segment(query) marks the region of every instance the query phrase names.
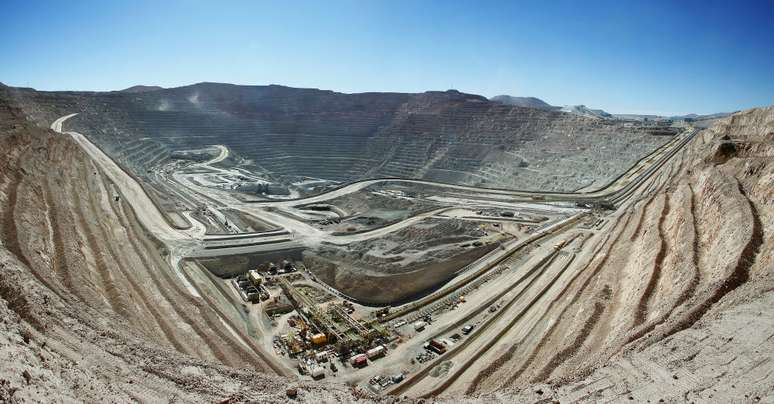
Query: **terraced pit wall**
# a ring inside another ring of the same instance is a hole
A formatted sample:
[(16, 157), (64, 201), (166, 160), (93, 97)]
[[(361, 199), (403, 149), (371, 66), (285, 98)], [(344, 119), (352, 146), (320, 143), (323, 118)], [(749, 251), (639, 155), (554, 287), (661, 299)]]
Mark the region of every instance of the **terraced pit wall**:
[(270, 86), (238, 86), (205, 83), (191, 86), (145, 93), (48, 93), (17, 90), (16, 94), (30, 115), (49, 120), (74, 111), (81, 113), (67, 124), (87, 135), (115, 158), (135, 168), (139, 175), (169, 160), (171, 151), (223, 144), (251, 162), (245, 167), (280, 182), (291, 182), (300, 175), (346, 182), (367, 178), (394, 177), (425, 179), (449, 183), (490, 187), (568, 191), (606, 183), (641, 157), (667, 141), (670, 137), (650, 135), (654, 128), (637, 123), (592, 119), (555, 111), (509, 106), (491, 102), (480, 96), (451, 91), (414, 94), (390, 93), (343, 94), (326, 91)]
[[(622, 399), (628, 397), (638, 401), (668, 397), (699, 401), (733, 401), (744, 393), (751, 397), (774, 388), (774, 381), (766, 376), (772, 368), (764, 363), (751, 367), (746, 365), (770, 346), (771, 323), (739, 313), (764, 309), (771, 298), (774, 247), (771, 236), (774, 225), (774, 107), (739, 113), (702, 132), (645, 188), (648, 192), (615, 215), (611, 234), (590, 244), (596, 254), (589, 257), (556, 297), (534, 313), (534, 322), (523, 321), (508, 343), (482, 358), (483, 368), (467, 377), (474, 381), (466, 390), (471, 394), (510, 392), (517, 402), (535, 393), (531, 390), (520, 392), (520, 386), (545, 382), (544, 394), (560, 397), (562, 401)], [(628, 392), (609, 388), (604, 386), (627, 386)], [(733, 152), (724, 151), (727, 142), (735, 144)]]

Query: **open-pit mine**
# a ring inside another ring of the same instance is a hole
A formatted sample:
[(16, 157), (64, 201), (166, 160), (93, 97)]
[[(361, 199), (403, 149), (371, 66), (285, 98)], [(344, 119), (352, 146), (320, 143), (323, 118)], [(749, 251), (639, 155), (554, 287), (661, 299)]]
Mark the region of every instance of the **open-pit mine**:
[(774, 107), (704, 119), (635, 119), (587, 116), (554, 108), (526, 107), (456, 91), (346, 94), (312, 89), (203, 83), (171, 89), (147, 88), (110, 92), (46, 92), (0, 85), (0, 315), (0, 400), (188, 402), (329, 402), (412, 400), (511, 402), (592, 401), (693, 402), (770, 400), (774, 390), (774, 267)]

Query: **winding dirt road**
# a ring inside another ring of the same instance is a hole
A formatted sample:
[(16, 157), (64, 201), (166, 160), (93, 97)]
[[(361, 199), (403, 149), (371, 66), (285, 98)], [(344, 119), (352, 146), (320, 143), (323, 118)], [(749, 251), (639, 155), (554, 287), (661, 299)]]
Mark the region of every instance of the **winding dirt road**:
[(173, 243), (185, 240), (197, 239), (204, 236), (205, 226), (188, 216), (194, 226), (187, 230), (175, 229), (170, 225), (145, 191), (141, 184), (119, 166), (108, 156), (82, 134), (71, 131), (63, 132), (62, 127), (63, 123), (78, 114), (71, 114), (60, 118), (53, 122), (51, 127), (54, 131), (71, 136), (104, 171), (107, 176), (120, 189), (122, 194), (137, 213), (140, 221), (146, 229), (159, 239), (167, 243)]

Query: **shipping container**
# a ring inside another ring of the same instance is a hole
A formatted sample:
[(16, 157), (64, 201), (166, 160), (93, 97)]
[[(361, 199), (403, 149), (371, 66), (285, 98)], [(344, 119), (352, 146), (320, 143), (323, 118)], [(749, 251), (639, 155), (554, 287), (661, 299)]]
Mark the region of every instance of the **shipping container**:
[(352, 366), (355, 367), (362, 367), (367, 366), (367, 356), (364, 354), (359, 354), (354, 356), (353, 356), (350, 361)]
[(366, 354), (368, 358), (368, 359), (372, 359), (377, 358), (384, 356), (386, 350), (384, 346), (380, 345), (367, 351)]
[(320, 379), (325, 377), (325, 372), (323, 367), (317, 365), (313, 365), (310, 370), (310, 376), (314, 379)]
[(311, 336), (312, 343), (318, 345), (322, 345), (326, 343), (327, 343), (327, 337), (325, 334), (319, 333), (321, 334), (315, 334)]
[(255, 287), (260, 286), (263, 280), (263, 277), (255, 270), (250, 270), (248, 273), (248, 279)]
[(436, 340), (430, 340), (428, 344), (428, 349), (440, 355), (441, 354), (445, 353), (447, 349), (445, 345), (440, 342)]

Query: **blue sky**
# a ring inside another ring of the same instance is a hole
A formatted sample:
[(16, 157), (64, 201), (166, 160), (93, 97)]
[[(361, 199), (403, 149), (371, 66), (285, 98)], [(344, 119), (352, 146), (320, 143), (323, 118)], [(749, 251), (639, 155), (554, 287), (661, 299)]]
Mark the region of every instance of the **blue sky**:
[(2, 1), (0, 5), (0, 82), (46, 90), (112, 90), (142, 84), (170, 87), (206, 81), (246, 84), (277, 84), (328, 89), (345, 92), (384, 91), (414, 92), (452, 89), (489, 96), (504, 94), (539, 97), (554, 105), (583, 104), (617, 113), (710, 113), (774, 104), (774, 2), (770, 1), (502, 1), (285, 1), (281, 2), (233, 1)]

